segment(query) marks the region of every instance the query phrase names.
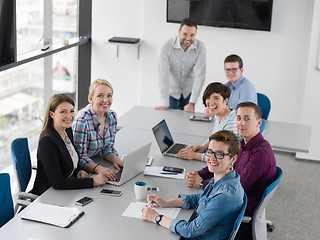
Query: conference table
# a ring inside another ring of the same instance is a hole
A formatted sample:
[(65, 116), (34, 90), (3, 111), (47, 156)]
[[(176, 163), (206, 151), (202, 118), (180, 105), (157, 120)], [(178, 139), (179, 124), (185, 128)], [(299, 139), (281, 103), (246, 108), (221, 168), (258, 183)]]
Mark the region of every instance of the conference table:
[[(165, 119), (171, 133), (176, 133), (194, 136), (199, 136), (208, 138), (212, 132), (214, 124), (214, 121), (210, 122), (198, 122), (190, 120), (190, 116), (194, 114), (202, 114), (200, 113), (189, 113), (179, 110), (156, 110), (152, 107), (142, 106), (135, 106), (119, 118), (118, 126), (123, 127), (127, 127), (139, 129), (150, 129), (162, 120)], [(311, 126), (276, 121), (266, 120), (266, 126), (263, 135), (269, 142), (272, 148), (276, 150), (291, 152), (303, 152), (308, 153), (309, 149), (311, 134)]]
[[(61, 240), (80, 239), (179, 239), (179, 236), (160, 226), (140, 219), (121, 216), (131, 202), (136, 202), (134, 191), (134, 183), (137, 179), (146, 181), (151, 187), (159, 187), (160, 192), (149, 192), (158, 194), (165, 199), (176, 198), (179, 193), (185, 193), (192, 194), (200, 192), (202, 190), (186, 187), (185, 180), (148, 176), (141, 174), (119, 187), (107, 184), (102, 186), (91, 189), (69, 190), (56, 190), (51, 188), (37, 198), (36, 202), (71, 207), (76, 207), (81, 210), (85, 211), (85, 214), (69, 228), (61, 228), (41, 223), (21, 219), (22, 212), (18, 214), (4, 226), (0, 230), (0, 239), (21, 240), (50, 240), (57, 239)], [(124, 127), (117, 132), (115, 146), (120, 155), (128, 153), (136, 149), (149, 142), (153, 142), (149, 154), (153, 159), (152, 166), (162, 166), (166, 165), (185, 168), (186, 172), (204, 167), (205, 163), (199, 161), (189, 160), (183, 160), (172, 157), (167, 157), (162, 155), (151, 130), (147, 130)], [(206, 138), (198, 136), (189, 136), (173, 133), (173, 137), (178, 141), (184, 142), (188, 141), (189, 144), (196, 144), (200, 142), (204, 142)], [(101, 195), (99, 193), (102, 188), (105, 188), (124, 191), (120, 197)], [(85, 196), (92, 197), (94, 201), (82, 207), (75, 205), (75, 201)], [(188, 220), (191, 216), (194, 210), (181, 210), (177, 218)], [(100, 160), (100, 163), (104, 163), (108, 165), (109, 163)]]
[[(34, 202), (70, 207), (76, 207), (86, 213), (73, 225), (67, 229), (21, 219), (22, 212), (18, 214), (4, 226), (0, 230), (0, 239), (21, 240), (45, 240), (96, 239), (100, 238), (113, 239), (179, 239), (179, 236), (160, 226), (140, 219), (121, 216), (131, 202), (136, 202), (134, 191), (134, 183), (137, 179), (146, 181), (151, 187), (159, 187), (161, 191), (155, 192), (165, 199), (175, 198), (180, 193), (195, 194), (202, 190), (187, 187), (184, 180), (147, 176), (142, 173), (121, 186), (105, 185), (91, 189), (69, 190), (57, 190), (50, 188)], [(151, 130), (156, 124), (165, 119), (175, 142), (179, 142), (193, 145), (205, 142), (212, 131), (215, 122), (204, 122), (190, 121), (191, 114), (180, 110), (156, 110), (151, 107), (136, 106), (119, 118), (119, 130), (116, 135), (115, 147), (120, 155), (129, 153), (147, 143), (152, 142), (149, 156), (153, 157), (152, 166), (162, 166), (166, 165), (185, 168), (186, 172), (200, 169), (206, 165), (202, 162), (193, 160), (184, 160), (162, 155)], [(295, 151), (308, 152), (311, 127), (295, 124), (267, 121), (264, 135), (274, 149), (289, 151)], [(103, 196), (98, 193), (104, 188), (124, 191), (121, 197)], [(83, 207), (75, 205), (75, 201), (85, 196), (92, 197), (94, 201)], [(193, 210), (181, 210), (177, 218), (187, 220), (192, 216)], [(108, 162), (97, 159), (102, 165), (109, 166)]]

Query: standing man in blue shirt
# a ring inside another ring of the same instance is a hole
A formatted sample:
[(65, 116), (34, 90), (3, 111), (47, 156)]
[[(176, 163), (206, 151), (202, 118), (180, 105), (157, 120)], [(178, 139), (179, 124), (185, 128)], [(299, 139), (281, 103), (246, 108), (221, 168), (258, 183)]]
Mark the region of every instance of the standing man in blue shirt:
[(236, 109), (237, 105), (242, 102), (252, 102), (257, 104), (257, 96), (256, 91), (252, 83), (248, 79), (243, 76), (243, 60), (237, 55), (233, 54), (228, 56), (227, 56), (224, 62), (224, 68), (226, 76), (229, 81), (225, 84), (231, 88), (231, 94), (228, 103), (228, 107), (233, 108), (231, 109)]
[(184, 110), (187, 112), (194, 112), (196, 103), (204, 83), (206, 70), (206, 52), (204, 44), (200, 41), (196, 39), (197, 27), (196, 22), (189, 18), (187, 18), (182, 21), (178, 31), (179, 35), (167, 41), (161, 46), (158, 59), (158, 81), (161, 95), (160, 106), (156, 106), (155, 109), (179, 109)]

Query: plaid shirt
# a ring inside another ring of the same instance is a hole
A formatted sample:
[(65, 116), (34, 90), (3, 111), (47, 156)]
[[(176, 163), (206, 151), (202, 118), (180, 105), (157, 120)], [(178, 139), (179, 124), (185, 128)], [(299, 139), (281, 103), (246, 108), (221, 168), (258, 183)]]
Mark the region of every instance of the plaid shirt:
[(91, 158), (101, 153), (104, 158), (110, 153), (118, 154), (114, 147), (115, 138), (117, 122), (117, 117), (115, 112), (109, 109), (110, 110), (106, 113), (105, 130), (103, 137), (99, 128), (100, 124), (99, 120), (92, 108), (92, 106), (88, 107), (90, 108), (84, 110), (78, 114), (73, 123), (72, 129), (73, 127), (74, 141), (75, 145), (79, 153), (80, 159), (80, 166), (84, 168), (87, 163), (93, 162)]

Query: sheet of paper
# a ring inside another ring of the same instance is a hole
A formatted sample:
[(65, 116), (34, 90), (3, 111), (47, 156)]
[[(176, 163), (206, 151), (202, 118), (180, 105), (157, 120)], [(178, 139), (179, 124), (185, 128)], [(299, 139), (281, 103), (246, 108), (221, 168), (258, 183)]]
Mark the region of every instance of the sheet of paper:
[(184, 169), (183, 173), (174, 174), (168, 173), (170, 172), (166, 172), (164, 173), (166, 174), (161, 174), (165, 171), (162, 171), (163, 167), (159, 166), (156, 166), (152, 167), (146, 167), (144, 171), (144, 175), (149, 175), (153, 176), (169, 178), (180, 179), (185, 179), (185, 174), (186, 170)]
[[(141, 219), (141, 211), (142, 207), (146, 205), (148, 203), (138, 202), (131, 202), (127, 208), (123, 213), (122, 216), (129, 217), (137, 218)], [(156, 207), (154, 208), (159, 214), (163, 214), (165, 216), (173, 219), (176, 218), (180, 211), (180, 208), (162, 208)]]

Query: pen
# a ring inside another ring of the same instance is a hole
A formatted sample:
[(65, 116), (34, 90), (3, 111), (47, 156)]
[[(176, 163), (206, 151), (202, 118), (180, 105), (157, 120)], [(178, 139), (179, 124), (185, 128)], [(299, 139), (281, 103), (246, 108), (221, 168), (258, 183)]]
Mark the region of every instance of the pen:
[(172, 172), (162, 172), (159, 174), (163, 174), (174, 175), (178, 175), (178, 173)]
[(150, 207), (150, 205), (152, 202), (152, 200), (151, 200), (147, 203), (147, 207)]

